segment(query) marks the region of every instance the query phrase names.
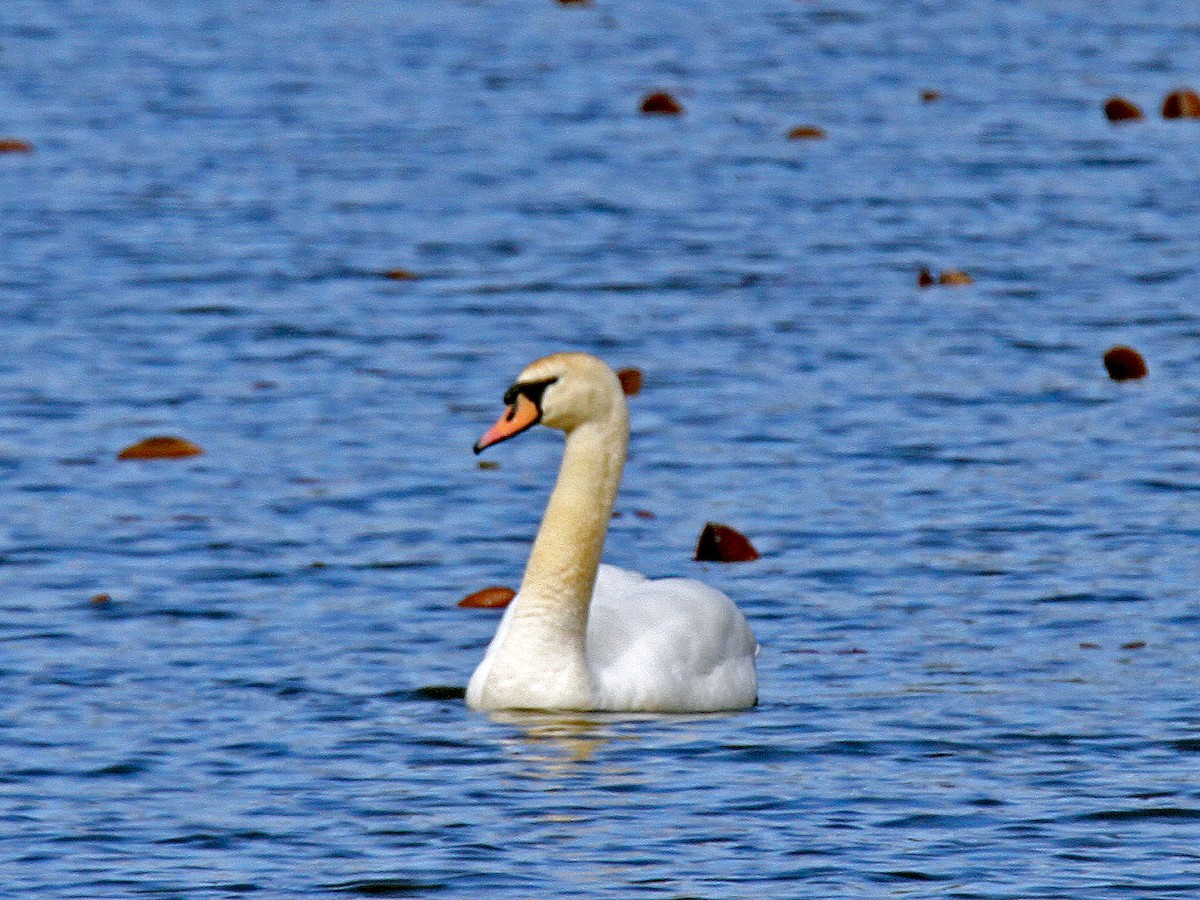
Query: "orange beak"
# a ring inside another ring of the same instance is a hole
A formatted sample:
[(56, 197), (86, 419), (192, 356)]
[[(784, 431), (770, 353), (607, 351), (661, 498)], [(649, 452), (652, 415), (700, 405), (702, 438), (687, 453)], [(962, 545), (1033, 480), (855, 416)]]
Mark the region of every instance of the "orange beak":
[(477, 454), (486, 448), (521, 433), (539, 422), (541, 418), (541, 411), (537, 404), (523, 394), (517, 394), (516, 399), (501, 417), (475, 444), (473, 451)]

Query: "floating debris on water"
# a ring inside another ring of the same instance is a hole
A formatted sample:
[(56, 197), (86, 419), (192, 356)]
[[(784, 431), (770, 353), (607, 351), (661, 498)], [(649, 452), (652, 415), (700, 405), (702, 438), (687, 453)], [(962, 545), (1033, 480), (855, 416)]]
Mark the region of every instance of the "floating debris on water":
[(938, 283), (945, 286), (955, 286), (970, 285), (974, 283), (974, 278), (964, 271), (951, 269), (943, 271), (939, 276)]
[(1132, 347), (1124, 346), (1114, 346), (1103, 355), (1103, 362), (1110, 378), (1115, 381), (1120, 381), (1140, 379), (1148, 375), (1148, 366), (1140, 353)]
[(513, 589), (502, 586), (489, 586), (473, 593), (459, 601), (457, 605), (464, 608), (503, 608), (509, 605), (517, 593)]
[(1171, 92), (1165, 97), (1162, 107), (1162, 116), (1166, 119), (1191, 118), (1200, 118), (1200, 94), (1189, 88), (1182, 88)]
[(623, 392), (627, 396), (635, 396), (639, 394), (642, 389), (644, 381), (643, 373), (638, 368), (623, 368), (616, 373), (621, 384)]
[(695, 561), (728, 562), (752, 561), (759, 559), (760, 555), (746, 536), (730, 526), (709, 522), (702, 531), (697, 544), (695, 555)]
[(952, 269), (944, 270), (937, 277), (928, 267), (923, 267), (918, 272), (917, 285), (922, 288), (927, 288), (938, 284), (944, 286), (957, 286), (974, 284), (974, 279), (965, 271)]
[(788, 133), (787, 137), (792, 140), (817, 139), (824, 139), (827, 135), (825, 130), (817, 126), (807, 125), (793, 127)]
[(121, 460), (176, 459), (204, 454), (204, 450), (198, 445), (188, 440), (172, 436), (152, 436), (122, 449), (116, 459)]
[(1108, 99), (1104, 105), (1104, 113), (1109, 121), (1117, 122), (1143, 119), (1144, 115), (1141, 109), (1134, 103), (1120, 96), (1115, 96)]
[(0, 138), (0, 153), (32, 153), (34, 150), (34, 145), (29, 141), (17, 138)]
[(642, 113), (674, 115), (682, 114), (684, 110), (681, 103), (670, 93), (663, 91), (658, 91), (645, 96), (641, 102), (641, 109)]

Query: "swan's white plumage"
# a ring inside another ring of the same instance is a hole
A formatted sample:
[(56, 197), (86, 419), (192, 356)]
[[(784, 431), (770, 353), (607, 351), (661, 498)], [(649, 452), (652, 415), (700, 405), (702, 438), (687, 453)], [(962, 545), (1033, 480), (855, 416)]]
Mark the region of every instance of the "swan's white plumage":
[(648, 579), (638, 573), (604, 564), (600, 565), (588, 621), (587, 654), (596, 708), (615, 710), (692, 711), (747, 708), (758, 700), (755, 670), (756, 641), (743, 615), (724, 593), (697, 580), (684, 578)]
[[(614, 373), (601, 361), (585, 354), (556, 354), (533, 363), (518, 378), (517, 386), (553, 381), (538, 398), (541, 422), (568, 432), (562, 467), (531, 554), (521, 589), (505, 612), (487, 652), (470, 680), (465, 699), (475, 709), (521, 708), (645, 712), (693, 712), (743, 709), (757, 701), (755, 662), (757, 643), (743, 615), (725, 594), (692, 578), (648, 579), (634, 572), (598, 563), (625, 457), (628, 427), (624, 396)], [(519, 432), (510, 413), (488, 435), (489, 444)]]

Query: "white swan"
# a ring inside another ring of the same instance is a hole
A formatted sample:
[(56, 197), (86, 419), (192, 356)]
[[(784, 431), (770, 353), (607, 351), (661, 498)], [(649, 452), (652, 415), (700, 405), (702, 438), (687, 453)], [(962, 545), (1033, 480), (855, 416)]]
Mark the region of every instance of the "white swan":
[(476, 453), (540, 423), (567, 432), (560, 472), (531, 551), (523, 579), (466, 691), (467, 705), (478, 710), (515, 709), (651, 712), (692, 712), (742, 709), (756, 704), (755, 639), (742, 613), (726, 595), (696, 580), (678, 578), (655, 580), (599, 562), (626, 456), (629, 434), (627, 405), (616, 374), (599, 358), (581, 353), (560, 353), (540, 359), (526, 368), (505, 394), (506, 412), (475, 446)]

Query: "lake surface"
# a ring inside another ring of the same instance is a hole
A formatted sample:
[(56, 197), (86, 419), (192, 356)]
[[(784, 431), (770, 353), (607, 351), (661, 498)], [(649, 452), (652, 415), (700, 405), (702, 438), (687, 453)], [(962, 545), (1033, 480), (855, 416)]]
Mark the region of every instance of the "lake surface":
[[(1158, 118), (1164, 93), (1200, 79), (1200, 23), (1193, 0), (1093, 4), (780, 0), (751, 3), (238, 2), (6, 0), (0, 13), (0, 135), (31, 140), (36, 152), (0, 157), (0, 894), (59, 898), (371, 896), (673, 898), (1151, 898), (1200, 896), (1200, 187), (1200, 122)], [(653, 575), (695, 574), (730, 593), (760, 638), (761, 706), (739, 715), (675, 717), (490, 717), (466, 711), (460, 694), (498, 619), (454, 604), (480, 586), (517, 583), (561, 447), (545, 429), (489, 453), (499, 469), (480, 469), (469, 447), (500, 411), (502, 390), (533, 357), (568, 347), (644, 370), (628, 468), (605, 558)], [(709, 519), (739, 527), (764, 553), (760, 562), (722, 566), (690, 561), (697, 534)], [(116, 462), (120, 448), (155, 433), (196, 440), (207, 453), (181, 461)], [(1110, 382), (1100, 355), (1122, 342), (1142, 350), (1151, 372), (1143, 382)], [(1100, 109), (1117, 92), (1144, 106), (1146, 120), (1115, 127)], [(684, 116), (642, 116), (639, 99), (656, 88), (677, 93)], [(920, 267), (968, 270), (973, 286), (917, 288)], [(787, 140), (796, 125), (824, 127), (825, 140)]]

